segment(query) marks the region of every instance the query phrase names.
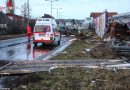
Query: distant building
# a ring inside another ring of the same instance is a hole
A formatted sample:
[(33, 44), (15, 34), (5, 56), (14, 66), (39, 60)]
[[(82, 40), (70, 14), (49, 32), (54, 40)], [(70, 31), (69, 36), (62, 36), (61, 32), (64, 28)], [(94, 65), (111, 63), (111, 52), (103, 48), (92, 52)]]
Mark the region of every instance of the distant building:
[(93, 23), (93, 17), (88, 17), (84, 19), (82, 26), (85, 30), (87, 30), (92, 27)]
[(0, 34), (5, 34), (6, 33), (6, 29), (7, 29), (9, 24), (13, 22), (4, 14), (5, 13), (0, 12)]
[[(17, 30), (21, 30), (23, 33), (23, 31), (26, 27), (26, 26), (28, 19), (18, 15), (8, 13), (4, 14), (3, 12), (0, 12), (0, 34), (4, 34), (9, 33), (14, 31), (11, 30), (15, 30), (13, 29), (17, 28)], [(29, 21), (35, 23), (35, 20), (31, 20)]]
[[(90, 17), (96, 18), (100, 16), (102, 13), (100, 12), (92, 12), (90, 15)], [(115, 12), (108, 12), (108, 17), (112, 17), (113, 15), (117, 15), (119, 13)]]
[(86, 19), (85, 17), (83, 24), (85, 25), (93, 22), (93, 17), (87, 17)]
[(26, 24), (28, 19), (18, 15), (14, 14), (6, 13), (6, 17), (7, 16), (12, 20), (15, 22), (24, 23), (26, 22)]

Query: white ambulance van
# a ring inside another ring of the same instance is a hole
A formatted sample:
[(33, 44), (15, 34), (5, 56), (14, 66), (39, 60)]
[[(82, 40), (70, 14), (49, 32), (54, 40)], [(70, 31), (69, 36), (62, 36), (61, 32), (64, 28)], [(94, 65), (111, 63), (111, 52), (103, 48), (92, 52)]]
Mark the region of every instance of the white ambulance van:
[(48, 44), (59, 45), (60, 43), (61, 36), (60, 33), (57, 28), (57, 24), (55, 20), (56, 19), (50, 18), (38, 18), (36, 21), (36, 23), (33, 31), (34, 39), (33, 40), (34, 46), (37, 46), (37, 42), (38, 43)]

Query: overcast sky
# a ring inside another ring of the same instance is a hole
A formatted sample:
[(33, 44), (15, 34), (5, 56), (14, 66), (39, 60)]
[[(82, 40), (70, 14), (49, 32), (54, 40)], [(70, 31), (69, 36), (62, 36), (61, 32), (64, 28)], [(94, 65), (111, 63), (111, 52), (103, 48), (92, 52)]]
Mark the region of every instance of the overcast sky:
[[(130, 0), (59, 0), (55, 2), (53, 2), (53, 8), (61, 8), (63, 8), (59, 10), (59, 14), (61, 14), (57, 16), (60, 18), (69, 18), (74, 19), (72, 18), (77, 19), (84, 19), (85, 17), (89, 17), (91, 12), (103, 12), (106, 8), (108, 11), (109, 12), (114, 12), (123, 13), (130, 12)], [(44, 15), (44, 13), (50, 14), (51, 12), (51, 3), (47, 1), (43, 0), (30, 0), (30, 4), (31, 10), (32, 8), (31, 14), (33, 18), (39, 17), (43, 15)], [(20, 8), (22, 4), (26, 2), (28, 0), (15, 0), (15, 6), (16, 6)], [(4, 4), (6, 0), (0, 0), (0, 6), (4, 6)], [(53, 16), (57, 18), (56, 10), (54, 9), (53, 10)], [(20, 14), (20, 9), (16, 9), (15, 12), (16, 14), (20, 15), (21, 13)]]

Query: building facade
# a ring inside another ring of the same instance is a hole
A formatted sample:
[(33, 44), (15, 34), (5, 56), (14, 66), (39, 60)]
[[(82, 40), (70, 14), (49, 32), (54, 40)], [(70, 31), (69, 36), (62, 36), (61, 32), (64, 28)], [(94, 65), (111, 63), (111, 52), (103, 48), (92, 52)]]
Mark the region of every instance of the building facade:
[[(90, 15), (90, 17), (93, 17), (94, 19), (98, 17), (104, 13), (102, 12), (103, 13), (99, 12), (92, 12)], [(117, 15), (119, 13), (115, 12), (108, 12), (108, 17), (112, 17), (113, 15)]]

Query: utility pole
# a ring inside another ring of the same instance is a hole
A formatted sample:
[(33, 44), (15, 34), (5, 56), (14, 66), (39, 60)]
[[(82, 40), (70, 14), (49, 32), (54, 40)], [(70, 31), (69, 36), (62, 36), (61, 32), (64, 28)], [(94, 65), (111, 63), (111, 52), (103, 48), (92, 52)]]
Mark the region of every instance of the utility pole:
[(52, 6), (53, 8), (52, 3), (59, 0), (46, 0), (44, 1), (49, 1), (51, 4), (51, 17), (52, 15)]
[(30, 10), (29, 5), (29, 0), (27, 0), (28, 12), (28, 19), (27, 23), (29, 24), (29, 13), (30, 15), (29, 8)]
[(52, 15), (52, 2), (54, 1), (50, 1), (51, 3), (51, 17)]
[(59, 16), (59, 10), (63, 8), (52, 8), (57, 10), (56, 14), (57, 12), (57, 20)]

